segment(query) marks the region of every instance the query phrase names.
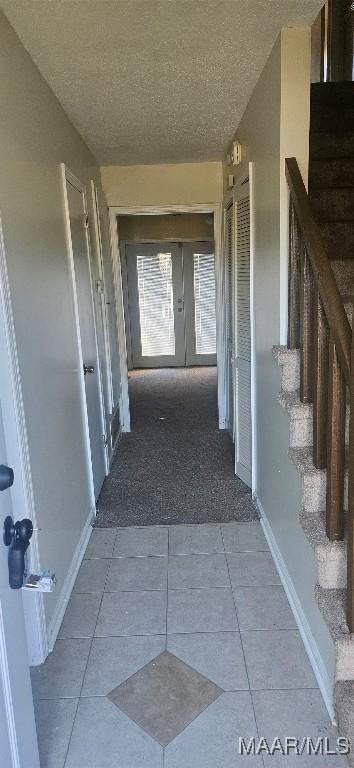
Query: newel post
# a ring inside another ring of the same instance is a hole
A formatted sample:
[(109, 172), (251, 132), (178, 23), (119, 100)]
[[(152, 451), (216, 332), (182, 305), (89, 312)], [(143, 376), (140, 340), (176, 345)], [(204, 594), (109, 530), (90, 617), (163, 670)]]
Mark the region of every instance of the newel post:
[(348, 493), (347, 548), (347, 621), (350, 632), (354, 632), (354, 383), (353, 379), (354, 375), (354, 333), (352, 333), (351, 361), (350, 380), (350, 412), (349, 435), (349, 470)]

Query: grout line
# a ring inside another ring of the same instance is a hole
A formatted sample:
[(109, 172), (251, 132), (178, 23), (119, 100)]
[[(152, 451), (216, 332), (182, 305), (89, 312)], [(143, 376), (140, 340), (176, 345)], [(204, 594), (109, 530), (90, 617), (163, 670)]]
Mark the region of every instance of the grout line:
[[(265, 632), (269, 633), (274, 632), (295, 632), (299, 635), (299, 630), (295, 627), (291, 628), (272, 629), (256, 628), (239, 630), (241, 629), (220, 629), (216, 628), (212, 629), (204, 629), (188, 631), (179, 630), (171, 632), (167, 632), (168, 637), (178, 635), (185, 635), (206, 634), (235, 633), (244, 634), (252, 632)], [(118, 634), (96, 635), (89, 635), (60, 637), (57, 641), (78, 640), (87, 639), (85, 640), (112, 638), (156, 637), (165, 635), (165, 631), (160, 631), (156, 632), (152, 632), (131, 634)], [(109, 593), (101, 593), (104, 594), (111, 594)]]
[[(75, 725), (80, 701), (85, 678), (88, 666), (92, 648), (95, 637), (95, 633), (102, 604), (103, 598), (105, 593), (103, 589), (94, 627), (86, 663), (83, 675), (80, 689), (77, 700), (77, 704), (74, 717), (67, 748), (65, 755), (63, 764), (64, 768), (65, 768), (73, 733)], [(104, 585), (104, 589), (107, 582), (109, 570), (108, 568)], [(113, 548), (113, 552), (118, 533), (117, 531), (114, 541)]]
[[(204, 556), (213, 557), (211, 556), (250, 554), (271, 554), (269, 549), (248, 549), (230, 550), (226, 549), (211, 552), (205, 551), (179, 552), (169, 552), (170, 556), (177, 557), (187, 557)], [(105, 557), (96, 556), (84, 557), (82, 561), (111, 560), (147, 559), (151, 558), (154, 559), (168, 558), (168, 554), (149, 554), (133, 555), (131, 554), (113, 555)]]
[[(243, 657), (246, 673), (251, 702), (252, 709), (254, 717), (254, 722), (255, 722), (258, 740), (259, 740), (260, 736), (256, 715), (254, 703), (247, 664), (245, 655), (242, 634), (240, 630), (240, 639), (240, 640)], [(237, 621), (238, 624), (239, 630), (240, 626), (238, 614), (236, 602), (233, 590), (232, 591), (233, 600)], [(229, 574), (230, 582), (231, 584), (231, 575), (228, 562), (227, 561), (227, 566), (229, 570)], [(262, 761), (264, 767), (264, 760), (263, 755), (261, 755)]]
[[(253, 689), (247, 688), (242, 688), (222, 689), (221, 686), (213, 681), (211, 681), (221, 689), (222, 693), (249, 693), (251, 689), (255, 693), (261, 692), (286, 691), (290, 693), (298, 691), (319, 691), (319, 687), (309, 687), (305, 688), (301, 687), (295, 688), (294, 687), (288, 688), (281, 688), (277, 687), (271, 688), (257, 688)], [(75, 700), (78, 696), (59, 696), (50, 698), (48, 697), (36, 698), (35, 702), (44, 701), (70, 701)], [(107, 694), (90, 694), (92, 693), (78, 697), (84, 699), (99, 699), (99, 700), (107, 698)], [(188, 666), (180, 657), (175, 657)], [(130, 678), (127, 678), (121, 682), (123, 683)], [(193, 666), (192, 669), (196, 669)], [(205, 678), (209, 680), (211, 678)], [(152, 662), (147, 662), (148, 664)]]
[[(167, 528), (192, 528), (194, 529), (208, 526), (209, 527), (218, 527), (222, 525), (247, 525), (251, 523), (260, 523), (258, 516), (257, 518), (252, 518), (248, 520), (235, 520), (213, 521), (194, 523), (161, 523), (157, 524), (149, 523), (148, 525), (108, 526), (93, 526), (93, 531), (101, 531), (114, 530), (121, 531), (157, 529), (160, 528), (164, 529)], [(245, 492), (238, 495), (245, 495), (248, 499), (249, 495), (249, 492)]]

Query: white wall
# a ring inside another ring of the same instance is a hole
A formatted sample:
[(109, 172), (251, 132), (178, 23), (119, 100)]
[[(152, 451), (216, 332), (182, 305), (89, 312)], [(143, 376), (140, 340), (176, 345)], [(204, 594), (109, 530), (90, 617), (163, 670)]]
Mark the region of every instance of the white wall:
[(5, 18), (0, 13), (0, 101), (2, 106), (0, 134), (0, 202), (12, 298), (31, 462), (37, 523), (41, 530), (38, 535), (41, 566), (54, 568), (58, 581), (56, 592), (45, 597), (45, 613), (47, 625), (53, 625), (61, 599), (64, 580), (70, 570), (77, 545), (90, 512), (80, 398), (73, 311), (67, 262), (59, 168), (59, 162), (65, 162), (86, 185), (92, 177), (100, 187), (100, 173), (91, 154), (75, 130)]
[(148, 206), (158, 206), (219, 203), (222, 199), (222, 162), (207, 162), (203, 163), (193, 163), (162, 165), (119, 166), (101, 166), (102, 183), (109, 206), (124, 206), (129, 207)]
[[(285, 156), (296, 156), (305, 179), (308, 168), (310, 72), (310, 30), (306, 28), (283, 29), (272, 51), (250, 100), (237, 131), (237, 136), (244, 148), (244, 162), (238, 173), (243, 174), (248, 160), (254, 163), (255, 263), (255, 318), (257, 390), (256, 395), (257, 463), (257, 496), (266, 516), (318, 648), (319, 653), (330, 680), (334, 669), (334, 647), (314, 597), (316, 571), (314, 554), (304, 535), (298, 519), (301, 503), (301, 480), (288, 458), (289, 439), (287, 419), (276, 400), (280, 385), (279, 372), (272, 357), (272, 346), (285, 341), (288, 249), (287, 238), (288, 200), (284, 171)], [(225, 188), (227, 174), (235, 171), (224, 163)]]

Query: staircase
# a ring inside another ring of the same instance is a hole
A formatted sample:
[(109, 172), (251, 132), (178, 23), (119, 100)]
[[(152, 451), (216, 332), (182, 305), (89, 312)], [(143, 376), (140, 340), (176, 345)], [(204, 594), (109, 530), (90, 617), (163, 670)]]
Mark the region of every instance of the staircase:
[(311, 90), (310, 144), (309, 171), (309, 197), (314, 216), (318, 224), (347, 313), (351, 322), (354, 290), (354, 82), (344, 82), (342, 83), (323, 83), (313, 84)]
[(295, 159), (287, 160), (287, 176), (290, 192), (289, 317), (289, 347), (275, 347), (273, 353), (281, 372), (280, 406), (287, 412), (289, 420), (289, 457), (300, 475), (302, 484), (302, 508), (299, 513), (301, 526), (316, 555), (317, 575), (316, 598), (335, 645), (336, 661), (334, 702), (340, 734), (350, 739), (353, 745), (349, 763), (354, 767), (354, 638), (353, 613), (354, 595), (353, 572), (354, 528), (352, 522), (354, 507), (354, 466), (349, 477), (354, 458), (354, 416), (350, 426), (350, 394), (354, 403), (354, 374), (351, 367), (351, 331), (354, 289), (354, 83), (331, 83), (312, 85), (309, 178), (309, 191), (307, 196)]

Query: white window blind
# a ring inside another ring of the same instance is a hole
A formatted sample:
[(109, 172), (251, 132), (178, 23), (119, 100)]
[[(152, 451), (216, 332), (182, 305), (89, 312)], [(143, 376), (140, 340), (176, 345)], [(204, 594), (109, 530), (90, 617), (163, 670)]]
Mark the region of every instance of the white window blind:
[(172, 260), (171, 253), (159, 253), (147, 256), (137, 255), (137, 268), (139, 305), (142, 357), (152, 357), (164, 355), (175, 355), (175, 342), (174, 319), (172, 274)]
[(215, 285), (214, 254), (200, 254), (196, 253), (193, 255), (194, 263), (194, 294), (195, 318), (196, 354), (216, 354), (216, 330), (215, 307)]

